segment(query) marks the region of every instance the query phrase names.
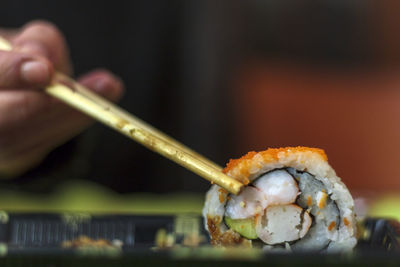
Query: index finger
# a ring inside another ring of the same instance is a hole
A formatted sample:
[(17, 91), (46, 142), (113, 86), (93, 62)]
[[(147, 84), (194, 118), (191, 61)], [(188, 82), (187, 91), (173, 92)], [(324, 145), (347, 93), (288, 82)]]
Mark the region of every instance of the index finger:
[(58, 28), (50, 22), (44, 21), (34, 21), (25, 25), (22, 29), (21, 33), (15, 36), (12, 40), (15, 50), (45, 57), (54, 64), (55, 69), (68, 75), (72, 75), (72, 66), (70, 60), (69, 53), (64, 36)]

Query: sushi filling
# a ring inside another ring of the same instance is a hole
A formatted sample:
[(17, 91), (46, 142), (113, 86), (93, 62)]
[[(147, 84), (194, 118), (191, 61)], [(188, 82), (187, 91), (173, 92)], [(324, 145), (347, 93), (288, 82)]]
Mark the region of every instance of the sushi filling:
[(325, 247), (330, 243), (329, 232), (335, 231), (339, 225), (339, 211), (335, 202), (331, 200), (322, 182), (318, 180), (308, 172), (301, 172), (291, 168), (273, 170), (263, 175), (258, 178), (240, 194), (236, 196), (231, 196), (226, 205), (225, 214), (225, 222), (228, 227), (249, 239), (258, 239), (269, 246), (289, 242), (293, 248), (302, 248)]

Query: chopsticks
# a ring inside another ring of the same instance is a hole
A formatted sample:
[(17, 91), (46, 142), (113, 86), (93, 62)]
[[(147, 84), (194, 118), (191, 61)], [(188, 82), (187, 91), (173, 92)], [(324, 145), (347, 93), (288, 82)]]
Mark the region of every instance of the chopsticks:
[[(222, 168), (213, 162), (148, 124), (114, 104), (102, 97), (96, 94), (65, 75), (57, 72), (52, 82), (49, 86), (45, 88), (45, 92), (78, 110), (110, 127), (152, 150), (182, 166), (215, 184), (217, 184), (231, 193), (238, 194), (242, 189), (244, 185), (238, 181), (222, 173)], [(11, 44), (6, 40), (0, 37), (0, 50), (12, 50)]]

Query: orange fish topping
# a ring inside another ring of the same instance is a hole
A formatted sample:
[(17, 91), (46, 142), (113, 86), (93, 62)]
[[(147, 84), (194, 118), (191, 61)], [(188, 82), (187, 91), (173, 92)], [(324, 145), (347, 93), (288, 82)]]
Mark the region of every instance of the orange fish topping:
[(333, 220), (328, 227), (329, 232), (330, 231), (333, 230), (336, 226), (336, 224)]
[(312, 204), (312, 199), (310, 195), (308, 195), (307, 198), (307, 206), (311, 206)]
[(220, 192), (219, 197), (220, 204), (221, 202), (222, 204), (225, 200), (225, 195), (228, 194), (228, 191), (223, 188), (219, 188), (218, 191)]
[(345, 217), (343, 221), (345, 226), (348, 226), (350, 224), (349, 220)]
[(246, 160), (251, 160), (256, 154), (260, 154), (264, 159), (265, 161), (270, 162), (278, 159), (278, 154), (283, 152), (284, 153), (310, 152), (316, 153), (320, 155), (326, 162), (328, 159), (324, 151), (324, 150), (317, 148), (312, 148), (299, 146), (298, 147), (294, 147), (272, 148), (268, 148), (267, 150), (259, 152), (251, 151), (249, 152), (245, 155), (238, 159), (230, 159), (230, 160), (223, 171), (224, 173), (228, 173), (229, 171), (233, 169), (239, 164), (248, 161)]

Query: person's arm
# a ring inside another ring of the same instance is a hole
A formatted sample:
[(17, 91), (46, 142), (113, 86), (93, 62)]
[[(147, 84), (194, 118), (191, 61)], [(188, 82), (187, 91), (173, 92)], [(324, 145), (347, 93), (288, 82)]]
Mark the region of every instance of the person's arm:
[[(41, 21), (36, 21), (27, 24), (20, 29), (11, 31), (0, 30), (0, 35), (4, 35), (14, 46), (13, 52), (0, 51), (0, 176), (16, 176), (39, 164), (50, 151), (75, 136), (90, 124), (90, 119), (55, 99), (45, 94), (42, 88), (50, 82), (56, 70), (71, 76), (72, 67), (64, 37), (56, 27), (50, 23)], [(80, 83), (109, 99), (115, 101), (123, 94), (123, 84), (117, 77), (105, 70), (95, 70), (78, 79)]]

